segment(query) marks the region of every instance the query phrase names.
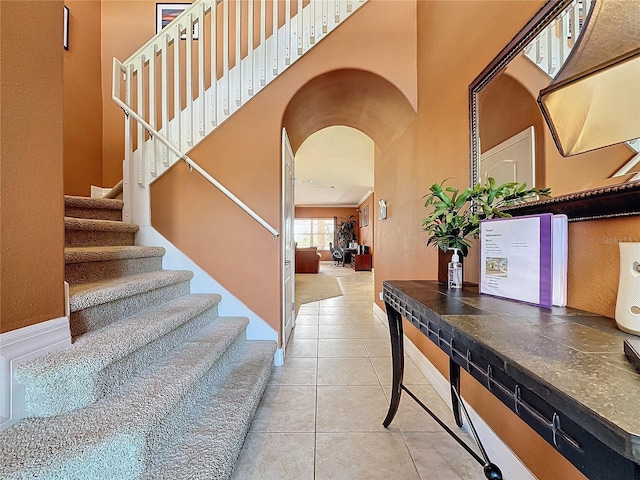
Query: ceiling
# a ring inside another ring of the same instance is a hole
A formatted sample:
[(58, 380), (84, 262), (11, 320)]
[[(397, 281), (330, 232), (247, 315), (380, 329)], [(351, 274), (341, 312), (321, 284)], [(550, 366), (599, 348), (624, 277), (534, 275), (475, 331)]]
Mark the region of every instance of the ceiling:
[(373, 191), (374, 181), (374, 141), (359, 130), (345, 126), (330, 126), (310, 135), (301, 145), (295, 155), (295, 206), (357, 206)]

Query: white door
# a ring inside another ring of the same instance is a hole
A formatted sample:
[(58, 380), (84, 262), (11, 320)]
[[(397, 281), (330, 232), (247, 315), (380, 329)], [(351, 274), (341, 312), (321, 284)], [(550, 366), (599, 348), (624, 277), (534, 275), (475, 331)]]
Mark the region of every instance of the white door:
[(535, 146), (534, 127), (532, 126), (489, 150), (481, 155), (480, 174), (480, 181), (485, 182), (488, 177), (494, 178), (497, 185), (509, 182), (526, 183), (530, 188), (535, 187)]
[(295, 309), (294, 305), (295, 295), (295, 262), (294, 221), (295, 214), (294, 205), (294, 194), (295, 170), (294, 157), (285, 128), (283, 128), (282, 135), (282, 232), (282, 312), (282, 343), (283, 355), (291, 332), (295, 324)]

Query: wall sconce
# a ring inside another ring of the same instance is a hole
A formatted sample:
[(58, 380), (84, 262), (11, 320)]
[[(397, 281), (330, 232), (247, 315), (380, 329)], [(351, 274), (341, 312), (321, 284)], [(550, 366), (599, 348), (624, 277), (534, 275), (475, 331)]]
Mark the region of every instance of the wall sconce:
[(385, 201), (386, 200), (381, 199), (378, 203), (379, 203), (379, 220), (383, 220), (387, 218), (387, 205)]
[(538, 101), (560, 153), (565, 157), (634, 139), (640, 136), (640, 2), (636, 0), (595, 0), (590, 12), (585, 20), (585, 27), (573, 48), (567, 60), (549, 86), (541, 90)]

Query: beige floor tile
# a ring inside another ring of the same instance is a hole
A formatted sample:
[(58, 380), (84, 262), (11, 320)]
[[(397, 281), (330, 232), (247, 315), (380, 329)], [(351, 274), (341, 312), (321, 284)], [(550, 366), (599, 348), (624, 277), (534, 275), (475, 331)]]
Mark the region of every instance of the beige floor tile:
[(266, 389), (250, 428), (253, 432), (315, 432), (316, 403), (316, 386), (284, 385), (270, 385)]
[[(372, 363), (383, 387), (390, 387), (392, 380), (392, 361), (390, 357), (383, 357), (379, 358), (371, 358)], [(403, 383), (407, 385), (429, 385), (428, 381), (410, 358), (405, 357), (404, 374)]]
[(256, 433), (250, 432), (245, 441), (237, 464), (233, 473), (232, 480), (314, 480), (315, 434), (311, 433)]
[(318, 351), (318, 340), (313, 338), (293, 338), (287, 343), (286, 352), (286, 358), (305, 357), (317, 357)]
[(295, 338), (318, 338), (318, 325), (297, 325), (292, 331), (291, 335), (292, 339)]
[(318, 334), (318, 338), (336, 338), (340, 339), (353, 338), (360, 338), (360, 334), (357, 328), (354, 324), (348, 325), (324, 325), (321, 320), (319, 327)]
[(320, 357), (357, 358), (367, 358), (367, 353), (361, 340), (357, 338), (352, 339), (318, 339), (318, 345), (317, 356)]
[[(400, 404), (394, 420), (402, 432), (443, 432), (442, 427), (407, 394), (404, 390), (401, 395)], [(407, 388), (442, 421), (451, 429), (462, 436), (467, 434), (456, 425), (451, 409), (435, 391), (430, 385), (408, 385)], [(385, 388), (384, 391), (387, 398), (390, 398), (390, 389)]]
[(322, 300), (317, 303), (319, 303), (320, 311), (321, 309), (322, 311), (323, 307), (331, 306), (343, 306), (347, 305), (347, 300), (344, 296), (340, 296), (338, 297), (334, 297), (327, 299)]
[(333, 315), (350, 314), (350, 309), (346, 304), (342, 305), (327, 305), (321, 304), (319, 308), (319, 314), (322, 315), (327, 315), (325, 314)]
[(361, 338), (370, 338), (385, 339), (389, 341), (389, 330), (385, 326), (376, 324), (368, 325), (362, 324), (358, 324), (357, 327), (360, 333)]
[(357, 325), (363, 324), (364, 325), (383, 325), (378, 318), (373, 313), (361, 314), (354, 313), (352, 316), (353, 322)]
[(379, 385), (379, 382), (369, 358), (318, 358), (318, 385)]
[(318, 325), (318, 315), (316, 314), (298, 314), (295, 320), (296, 326), (300, 326), (304, 325), (309, 326), (313, 326)]
[(399, 431), (396, 425), (392, 423), (389, 430), (384, 429), (382, 423), (387, 413), (389, 404), (381, 386), (317, 386), (317, 432), (374, 432)]
[(318, 314), (319, 309), (319, 305), (316, 301), (312, 303), (308, 303), (300, 305), (298, 312), (301, 314)]
[(317, 366), (318, 360), (315, 358), (295, 358), (287, 358), (284, 365), (279, 367), (275, 367), (273, 372), (269, 381), (269, 385), (316, 385), (317, 377)]
[(319, 325), (348, 325), (352, 326), (355, 325), (351, 316), (347, 314), (343, 315), (328, 315), (322, 314), (324, 315), (319, 316)]
[(415, 432), (404, 434), (405, 440), (417, 468), (423, 480), (480, 480), (485, 479), (482, 466), (472, 457), (445, 432), (436, 433), (432, 432), (419, 433)]
[(316, 441), (316, 480), (420, 480), (419, 475), (409, 454), (401, 434), (388, 432), (380, 433), (318, 433)]
[(391, 348), (389, 339), (365, 338), (364, 337), (363, 341), (370, 357), (384, 357), (391, 358)]

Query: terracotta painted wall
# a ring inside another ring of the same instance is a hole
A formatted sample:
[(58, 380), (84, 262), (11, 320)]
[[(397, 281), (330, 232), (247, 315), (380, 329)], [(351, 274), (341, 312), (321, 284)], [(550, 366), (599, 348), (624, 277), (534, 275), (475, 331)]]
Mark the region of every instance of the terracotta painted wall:
[[(346, 218), (351, 215), (358, 217), (358, 213), (357, 209), (350, 207), (297, 207), (295, 209), (295, 218), (331, 218), (335, 217), (342, 218)], [(331, 261), (332, 257), (329, 251), (319, 251), (322, 261)]]
[(369, 252), (372, 256), (372, 267), (374, 263), (374, 253), (375, 239), (374, 241), (375, 224), (378, 220), (378, 214), (377, 201), (374, 206), (374, 194), (370, 194), (358, 207), (358, 211), (360, 215), (360, 220), (359, 225), (363, 225), (363, 216), (364, 208), (368, 206), (368, 226), (359, 226), (358, 244), (369, 246)]
[(86, 0), (66, 0), (65, 4), (70, 10), (69, 41), (69, 50), (64, 52), (64, 194), (90, 196), (90, 185), (103, 186), (114, 186), (102, 184), (102, 107), (101, 64), (101, 2)]
[[(414, 106), (416, 96), (415, 85), (415, 4), (411, 2), (392, 2), (373, 0), (365, 5), (341, 27), (325, 39), (319, 48), (315, 48), (247, 104), (191, 152), (190, 156), (276, 228), (280, 225), (281, 132), (283, 115), (290, 100), (299, 89), (313, 78), (326, 72), (355, 66), (377, 74), (393, 83)], [(152, 189), (152, 224), (277, 330), (280, 322), (280, 248), (268, 233), (207, 184), (179, 165), (154, 183)], [(392, 22), (385, 21), (392, 15), (398, 21)]]
[[(1, 242), (0, 247), (0, 333), (64, 316), (63, 213), (63, 29), (62, 25), (63, 1), (0, 1), (0, 56), (2, 63), (0, 78), (0, 102), (2, 106), (0, 117), (0, 156), (1, 160), (0, 191)], [(29, 19), (28, 28), (16, 19)]]

